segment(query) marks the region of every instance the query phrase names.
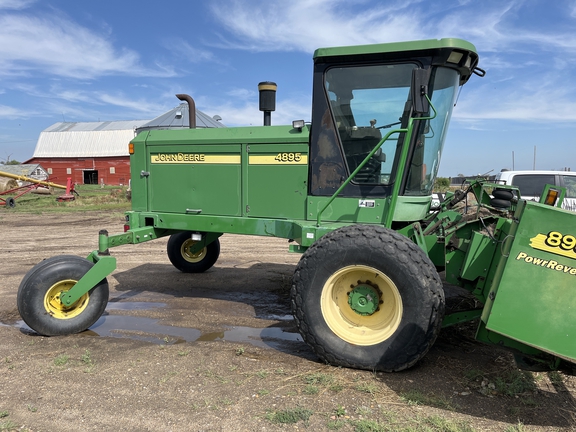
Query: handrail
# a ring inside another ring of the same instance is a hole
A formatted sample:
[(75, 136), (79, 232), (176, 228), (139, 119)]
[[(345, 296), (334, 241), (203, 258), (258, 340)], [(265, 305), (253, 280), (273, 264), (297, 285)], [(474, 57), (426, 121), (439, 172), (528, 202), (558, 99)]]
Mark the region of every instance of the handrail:
[[(378, 143), (373, 149), (358, 166), (350, 175), (345, 181), (336, 191), (331, 197), (318, 214), (317, 219), (317, 226), (320, 226), (321, 220), (321, 215), (339, 194), (350, 182), (353, 178), (364, 166), (367, 162), (376, 152), (392, 134), (406, 132), (408, 132), (408, 129), (396, 129), (387, 133)], [(410, 118), (409, 127), (411, 126), (411, 120)]]
[(429, 103), (434, 115), (429, 117), (420, 117), (416, 118), (410, 117), (407, 128), (396, 129), (389, 132), (381, 139), (373, 149), (343, 183), (334, 193), (318, 213), (316, 224), (318, 228), (321, 224), (321, 217), (323, 213), (340, 193), (352, 180), (368, 161), (389, 138), (393, 134), (407, 133), (407, 136), (403, 144), (399, 165), (397, 171), (392, 194), (390, 198), (390, 207), (385, 222), (385, 226), (391, 226), (392, 219), (397, 200), (404, 167), (405, 167), (407, 154), (411, 138), (414, 120), (429, 120), (434, 119), (437, 115), (437, 111), (434, 107), (428, 95), (424, 95)]
[[(404, 141), (395, 180), (394, 185), (390, 199), (390, 203), (384, 223), (385, 227), (391, 227), (394, 213), (400, 190), (400, 186), (406, 163), (407, 155), (411, 138), (414, 118), (410, 117), (408, 127), (410, 132)], [(436, 110), (427, 94), (424, 95), (429, 103), (429, 105), (434, 114), (433, 116), (416, 118), (418, 121), (434, 119), (437, 115), (437, 110)]]

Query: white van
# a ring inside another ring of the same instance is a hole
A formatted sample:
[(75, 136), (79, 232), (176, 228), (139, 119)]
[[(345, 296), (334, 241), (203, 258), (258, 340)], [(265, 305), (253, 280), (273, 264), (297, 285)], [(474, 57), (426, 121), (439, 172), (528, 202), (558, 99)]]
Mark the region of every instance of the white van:
[(527, 171), (510, 171), (504, 170), (496, 175), (495, 183), (513, 185), (519, 188), (522, 199), (529, 200), (539, 201), (541, 195), (546, 184), (566, 187), (566, 195), (563, 203), (562, 208), (569, 210), (576, 211), (576, 172), (566, 171), (543, 171), (539, 170)]

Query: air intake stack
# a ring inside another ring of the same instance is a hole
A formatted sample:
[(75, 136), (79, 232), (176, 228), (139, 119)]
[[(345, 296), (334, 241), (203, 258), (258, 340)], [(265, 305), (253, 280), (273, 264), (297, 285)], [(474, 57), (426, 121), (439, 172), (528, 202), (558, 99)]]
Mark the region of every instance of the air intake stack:
[(258, 84), (259, 96), (259, 110), (264, 112), (264, 126), (271, 126), (271, 112), (275, 111), (276, 95), (277, 85), (273, 82), (266, 81)]

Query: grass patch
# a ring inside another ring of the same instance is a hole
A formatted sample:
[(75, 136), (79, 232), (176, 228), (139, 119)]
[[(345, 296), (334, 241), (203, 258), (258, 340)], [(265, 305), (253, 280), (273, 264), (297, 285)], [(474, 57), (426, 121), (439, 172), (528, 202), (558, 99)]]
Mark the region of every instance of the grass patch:
[(355, 386), (356, 390), (361, 392), (366, 393), (373, 395), (378, 392), (378, 387), (376, 384), (372, 383), (360, 383)]
[(69, 356), (65, 354), (59, 354), (54, 360), (54, 365), (57, 366), (63, 366), (67, 364), (69, 360)]
[(346, 415), (346, 410), (344, 406), (338, 406), (334, 411), (334, 415), (337, 417), (342, 417)]
[(306, 385), (302, 392), (308, 395), (314, 395), (319, 393), (319, 387), (314, 385)]
[(204, 374), (207, 378), (210, 378), (215, 380), (223, 384), (225, 384), (229, 382), (229, 380), (225, 377), (216, 373), (215, 372), (211, 370), (207, 370)]
[(377, 421), (371, 420), (358, 420), (350, 422), (354, 427), (354, 432), (390, 432), (394, 430), (399, 430), (397, 429), (392, 429), (385, 425)]
[(92, 360), (90, 351), (87, 348), (83, 354), (82, 354), (81, 358), (81, 362), (86, 365), (89, 366), (93, 365), (93, 360)]
[(398, 422), (393, 417), (387, 421), (378, 421), (369, 419), (355, 420), (348, 421), (354, 428), (354, 432), (475, 432), (475, 430), (468, 422), (460, 420), (451, 420), (438, 415), (430, 416), (417, 416), (416, 418), (408, 419)]
[(75, 188), (79, 195), (74, 201), (64, 202), (55, 201), (57, 197), (65, 193), (65, 190), (55, 189), (52, 195), (42, 195), (27, 193), (16, 199), (16, 206), (13, 208), (6, 208), (6, 211), (25, 213), (34, 213), (41, 214), (47, 212), (62, 212), (111, 210), (115, 210), (121, 213), (130, 209), (131, 205), (130, 201), (126, 198), (126, 191), (127, 187), (115, 186), (85, 185), (79, 185)]
[(332, 384), (328, 387), (331, 392), (337, 393), (343, 390), (344, 388), (344, 386), (340, 383), (335, 383), (333, 384)]
[(476, 381), (482, 378), (483, 378), (484, 373), (480, 370), (476, 369), (472, 369), (467, 371), (466, 370), (465, 377), (469, 382)]
[(444, 397), (431, 394), (425, 394), (418, 390), (410, 390), (401, 394), (401, 399), (408, 403), (408, 405), (422, 405), (431, 406), (452, 411), (454, 407), (451, 401)]
[(333, 383), (334, 379), (332, 375), (320, 373), (312, 373), (314, 374), (309, 374), (304, 376), (303, 379), (306, 384), (313, 385), (329, 385)]
[(520, 421), (517, 425), (509, 426), (503, 431), (505, 432), (526, 432), (527, 430), (521, 422)]
[(15, 429), (17, 426), (18, 425), (10, 420), (8, 420), (8, 421), (0, 423), (0, 431), (5, 431)]
[(174, 371), (173, 371), (166, 374), (160, 379), (160, 383), (165, 383), (171, 379), (172, 378), (178, 375), (178, 373)]
[(444, 417), (435, 415), (422, 419), (420, 425), (426, 430), (426, 426), (430, 427), (433, 431), (446, 432), (475, 432), (474, 428), (467, 422), (459, 420), (456, 421), (448, 419)]
[(256, 371), (256, 376), (261, 379), (264, 379), (268, 377), (269, 373), (269, 372), (265, 370), (261, 370), (257, 372)]
[(514, 396), (529, 392), (533, 392), (536, 388), (532, 375), (530, 372), (513, 369), (506, 372), (496, 377), (494, 381), (496, 391), (507, 396)]
[(346, 422), (343, 420), (337, 419), (339, 420), (331, 420), (327, 422), (326, 427), (329, 430), (339, 430), (343, 427), (345, 426)]
[(268, 411), (266, 414), (266, 419), (273, 423), (278, 424), (292, 424), (297, 423), (300, 421), (308, 422), (309, 419), (313, 413), (312, 411), (301, 407), (296, 408), (277, 411)]
[(372, 414), (372, 409), (368, 408), (370, 407), (362, 406), (360, 406), (356, 408), (355, 413), (362, 416), (367, 416)]
[(563, 383), (563, 377), (561, 373), (557, 371), (552, 371), (548, 373), (548, 377), (551, 383), (555, 385), (558, 385)]

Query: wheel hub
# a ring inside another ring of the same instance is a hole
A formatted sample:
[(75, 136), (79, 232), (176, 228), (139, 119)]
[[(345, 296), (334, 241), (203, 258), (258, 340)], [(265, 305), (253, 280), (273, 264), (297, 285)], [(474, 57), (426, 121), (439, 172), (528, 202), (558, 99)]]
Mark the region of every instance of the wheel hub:
[(44, 302), (45, 311), (54, 318), (63, 319), (69, 319), (77, 316), (84, 311), (88, 303), (89, 296), (86, 292), (78, 301), (73, 304), (68, 306), (62, 303), (61, 296), (71, 289), (78, 281), (72, 280), (64, 280), (58, 282), (48, 289), (45, 295)]
[(369, 281), (363, 282), (358, 281), (358, 286), (351, 286), (352, 290), (348, 294), (348, 303), (353, 311), (362, 316), (369, 316), (379, 310), (380, 298), (380, 293), (377, 286), (373, 286)]
[(192, 252), (192, 248), (197, 242), (190, 239), (182, 243), (181, 249), (182, 257), (187, 261), (193, 263), (201, 261), (204, 257), (208, 248), (205, 247), (196, 252)]

